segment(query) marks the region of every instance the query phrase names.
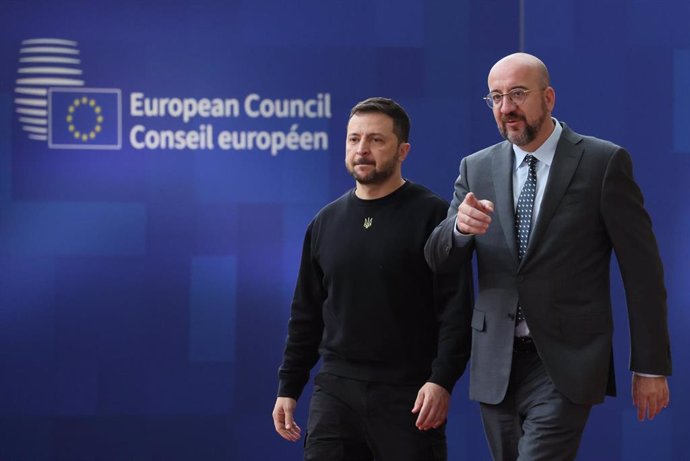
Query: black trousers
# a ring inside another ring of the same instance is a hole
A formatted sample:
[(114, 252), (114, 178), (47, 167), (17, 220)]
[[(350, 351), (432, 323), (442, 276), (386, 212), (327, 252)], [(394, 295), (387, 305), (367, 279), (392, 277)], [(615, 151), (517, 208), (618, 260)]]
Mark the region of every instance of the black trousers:
[(573, 403), (557, 390), (549, 377), (539, 356), (535, 349), (514, 352), (510, 381), (506, 396), (502, 402), (496, 405), (481, 403), (482, 420), (491, 452), (495, 461), (570, 461), (575, 459), (583, 431), (591, 409), (591, 405), (580, 405)]
[(305, 461), (445, 461), (447, 456), (445, 425), (435, 430), (420, 431), (415, 426), (417, 415), (411, 413), (419, 387), (415, 386), (403, 386), (354, 380), (320, 372), (315, 379), (314, 392), (311, 399), (305, 446)]

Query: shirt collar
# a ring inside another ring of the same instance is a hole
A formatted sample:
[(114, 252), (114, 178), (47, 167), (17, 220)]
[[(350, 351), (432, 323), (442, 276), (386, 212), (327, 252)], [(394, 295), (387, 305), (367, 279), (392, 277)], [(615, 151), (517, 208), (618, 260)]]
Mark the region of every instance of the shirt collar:
[[(540, 162), (542, 162), (550, 167), (554, 157), (557, 145), (563, 129), (558, 120), (552, 117), (552, 121), (554, 122), (554, 129), (551, 134), (543, 144), (538, 149), (530, 153)], [(513, 145), (516, 160), (515, 165), (516, 170), (522, 163), (525, 157), (529, 152), (522, 150), (519, 146)]]

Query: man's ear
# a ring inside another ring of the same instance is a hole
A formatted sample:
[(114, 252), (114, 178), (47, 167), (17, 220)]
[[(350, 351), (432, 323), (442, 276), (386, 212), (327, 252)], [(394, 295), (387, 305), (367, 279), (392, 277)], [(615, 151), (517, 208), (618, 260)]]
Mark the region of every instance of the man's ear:
[(411, 147), (410, 143), (401, 143), (398, 147), (398, 157), (400, 161), (401, 162), (405, 160), (409, 152)]

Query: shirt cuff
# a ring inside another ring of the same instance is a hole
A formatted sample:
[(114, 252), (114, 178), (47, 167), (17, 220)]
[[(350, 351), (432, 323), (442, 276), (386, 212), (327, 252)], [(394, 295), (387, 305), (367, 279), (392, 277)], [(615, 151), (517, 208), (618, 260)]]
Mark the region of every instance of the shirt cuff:
[(453, 229), (453, 242), (454, 246), (461, 246), (475, 236), (471, 234), (464, 234), (459, 231), (456, 224), (454, 224)]
[(661, 377), (666, 377), (663, 375), (658, 375), (645, 373), (633, 372), (633, 374), (634, 374), (641, 377), (648, 377), (652, 378)]

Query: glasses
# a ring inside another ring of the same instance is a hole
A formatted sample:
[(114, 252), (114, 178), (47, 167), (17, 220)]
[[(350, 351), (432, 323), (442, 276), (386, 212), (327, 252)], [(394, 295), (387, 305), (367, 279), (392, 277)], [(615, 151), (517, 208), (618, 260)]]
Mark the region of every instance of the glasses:
[(517, 88), (510, 91), (510, 92), (503, 94), (496, 92), (489, 93), (488, 95), (483, 98), (489, 108), (493, 109), (493, 108), (501, 106), (505, 97), (507, 96), (512, 104), (518, 106), (522, 104), (525, 100), (528, 94), (535, 90), (529, 90)]

